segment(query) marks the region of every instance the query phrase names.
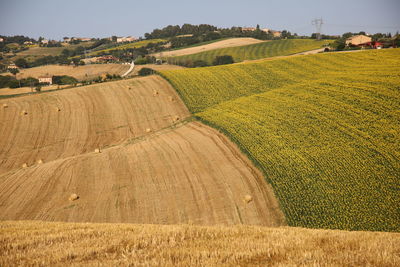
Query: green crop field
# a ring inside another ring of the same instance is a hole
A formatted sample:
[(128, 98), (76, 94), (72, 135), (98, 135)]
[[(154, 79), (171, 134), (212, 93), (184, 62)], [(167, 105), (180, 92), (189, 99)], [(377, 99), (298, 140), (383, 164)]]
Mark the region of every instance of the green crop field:
[(243, 46), (217, 49), (198, 53), (190, 55), (180, 56), (167, 59), (171, 62), (180, 62), (202, 60), (210, 64), (212, 63), (216, 56), (227, 55), (231, 55), (234, 59), (235, 62), (240, 62), (244, 60), (252, 60), (277, 56), (283, 56), (321, 48), (325, 44), (327, 44), (331, 41), (327, 40), (318, 41), (309, 39), (293, 39), (289, 40), (279, 40)]
[(272, 185), (290, 225), (317, 228), (333, 228), (353, 230), (369, 230), (400, 231), (400, 49), (388, 49), (346, 53), (332, 53), (304, 56), (225, 66), (167, 71), (161, 73), (178, 91), (189, 108), (199, 119), (221, 130), (233, 139), (265, 174), (266, 178)]

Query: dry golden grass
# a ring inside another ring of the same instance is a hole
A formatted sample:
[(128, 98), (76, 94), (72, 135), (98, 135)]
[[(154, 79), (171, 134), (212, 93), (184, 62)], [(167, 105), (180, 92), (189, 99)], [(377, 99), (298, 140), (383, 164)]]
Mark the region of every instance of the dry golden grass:
[(319, 230), (283, 227), (279, 228), (255, 227), (256, 226), (208, 227), (185, 225), (163, 226), (157, 225), (52, 223), (36, 221), (0, 222), (0, 266), (41, 265), (49, 266), (60, 265), (70, 265), (143, 266), (333, 266), (397, 266), (400, 261), (400, 233), (366, 232), (352, 232), (332, 230)]
[(79, 80), (89, 80), (94, 78), (100, 76), (107, 74), (107, 73), (112, 74), (122, 75), (129, 69), (130, 65), (116, 64), (90, 64), (92, 65), (76, 66), (78, 67), (70, 66), (52, 65), (48, 65), (31, 68), (26, 69), (22, 69), (20, 73), (16, 74), (18, 79), (24, 78), (31, 77), (37, 78), (41, 76), (56, 75), (66, 75), (74, 77)]

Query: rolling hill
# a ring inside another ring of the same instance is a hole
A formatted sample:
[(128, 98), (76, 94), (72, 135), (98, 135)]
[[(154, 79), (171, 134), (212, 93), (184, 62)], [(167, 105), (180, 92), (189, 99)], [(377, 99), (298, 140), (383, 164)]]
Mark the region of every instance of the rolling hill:
[[(286, 225), (273, 192), (260, 173), (227, 138), (208, 126), (190, 120), (190, 114), (171, 86), (159, 76), (151, 76), (74, 88), (28, 96), (0, 100), (0, 193), (0, 220), (36, 220), (82, 222), (111, 222), (165, 224), (191, 223), (208, 225), (253, 224), (271, 226)], [(75, 193), (79, 198), (74, 201), (68, 199)]]
[(367, 51), (356, 53), (334, 53), (304, 56), (224, 66), (161, 72), (177, 90), (188, 107), (200, 120), (213, 126), (230, 136), (263, 172), (273, 187), (289, 225), (316, 228), (336, 228), (341, 229), (399, 231), (400, 214), (398, 210), (400, 181), (400, 119), (400, 93), (398, 89), (400, 82), (400, 49)]
[[(208, 51), (200, 52), (200, 50), (189, 50), (194, 53), (188, 55), (176, 56), (171, 58), (167, 58), (168, 62), (173, 63), (180, 62), (201, 60), (211, 64), (216, 56), (231, 55), (236, 63), (246, 60), (252, 60), (277, 56), (284, 56), (320, 48), (325, 44), (327, 44), (331, 41), (327, 40), (318, 41), (309, 39), (291, 39), (289, 40), (279, 40), (266, 42), (262, 42), (253, 44), (215, 49)], [(162, 54), (165, 56), (166, 52)]]
[(260, 43), (265, 42), (265, 41), (260, 40), (252, 38), (230, 38), (218, 41), (217, 41), (202, 45), (196, 45), (192, 47), (173, 50), (155, 54), (160, 57), (172, 57), (188, 55), (195, 54), (206, 51), (224, 48), (242, 46)]

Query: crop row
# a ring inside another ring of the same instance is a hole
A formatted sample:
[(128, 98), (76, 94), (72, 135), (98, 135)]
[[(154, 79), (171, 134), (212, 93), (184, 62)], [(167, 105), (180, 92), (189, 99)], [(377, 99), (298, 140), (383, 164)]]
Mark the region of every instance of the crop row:
[(306, 39), (294, 40), (278, 40), (243, 46), (217, 49), (198, 53), (190, 55), (180, 56), (167, 60), (173, 63), (174, 62), (184, 62), (190, 60), (192, 61), (201, 60), (211, 64), (216, 56), (231, 55), (236, 63), (246, 60), (252, 60), (277, 56), (283, 56), (320, 48), (329, 42), (325, 40), (321, 41)]
[(170, 71), (162, 73), (177, 89), (188, 106), (200, 119), (220, 129), (232, 138), (262, 170), (274, 189), (289, 224), (294, 226), (364, 230), (399, 231), (400, 175), (400, 48), (390, 50), (316, 55), (245, 64), (188, 70)]

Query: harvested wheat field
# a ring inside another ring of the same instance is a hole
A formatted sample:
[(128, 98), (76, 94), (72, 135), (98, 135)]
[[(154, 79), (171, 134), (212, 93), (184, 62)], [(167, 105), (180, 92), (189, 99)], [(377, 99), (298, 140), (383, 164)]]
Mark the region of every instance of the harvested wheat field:
[(252, 38), (232, 38), (228, 39), (204, 45), (187, 48), (176, 50), (159, 53), (155, 54), (158, 56), (163, 57), (170, 57), (188, 55), (207, 51), (222, 48), (234, 47), (254, 44), (264, 42), (266, 41), (264, 41)]
[[(29, 166), (34, 165), (37, 160), (41, 159), (45, 162), (90, 152), (98, 148), (119, 144), (127, 139), (141, 136), (146, 133), (146, 129), (158, 130), (170, 126), (174, 120), (174, 116), (179, 116), (182, 120), (189, 116), (189, 113), (174, 90), (166, 81), (159, 77), (154, 76), (142, 78), (111, 82), (40, 94), (0, 100), (0, 106), (7, 104), (7, 108), (0, 108), (0, 162), (0, 174), (14, 169), (18, 169), (25, 163)], [(20, 115), (23, 110), (26, 114)], [(169, 101), (172, 96), (173, 101)]]
[[(270, 188), (264, 181), (263, 177), (228, 139), (214, 129), (197, 122), (191, 122), (162, 130), (140, 138), (130, 140), (123, 144), (94, 152), (19, 169), (0, 175), (0, 220), (35, 220), (85, 222), (121, 222), (171, 224), (188, 223), (212, 225), (217, 224), (251, 224), (276, 226), (284, 224), (283, 216)], [(74, 202), (69, 198), (72, 194), (76, 194)]]
[[(22, 87), (18, 88), (4, 88), (0, 89), (0, 97), (4, 97), (11, 96), (36, 92), (34, 86), (33, 88), (29, 87)], [(41, 89), (42, 93), (44, 91), (48, 91), (66, 88), (67, 87), (71, 87), (71, 85), (60, 85), (52, 84), (54, 85), (44, 86)]]
[(112, 74), (121, 75), (125, 73), (129, 69), (130, 65), (122, 64), (88, 64), (90, 65), (78, 66), (50, 65), (48, 65), (30, 68), (25, 69), (21, 69), (21, 72), (16, 75), (18, 79), (30, 77), (38, 78), (38, 77), (51, 75), (52, 76), (57, 75), (55, 76), (66, 75), (71, 76), (79, 80), (89, 80), (94, 78), (100, 76), (104, 75), (108, 73), (112, 75)]
[(0, 222), (0, 266), (25, 265), (74, 265), (138, 266), (397, 266), (400, 259), (400, 234), (379, 232), (352, 232), (332, 230), (318, 230), (286, 227), (272, 228), (251, 226), (211, 227), (187, 225), (162, 226), (156, 225), (58, 223), (24, 221), (16, 222)]

